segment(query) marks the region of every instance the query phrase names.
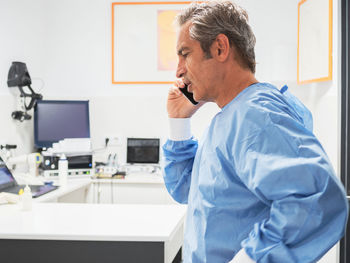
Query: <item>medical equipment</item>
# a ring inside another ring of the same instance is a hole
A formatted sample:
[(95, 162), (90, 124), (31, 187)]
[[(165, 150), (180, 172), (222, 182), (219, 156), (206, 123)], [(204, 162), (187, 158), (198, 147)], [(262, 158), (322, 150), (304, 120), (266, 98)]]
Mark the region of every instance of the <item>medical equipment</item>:
[[(7, 83), (9, 88), (12, 87), (18, 87), (20, 93), (20, 97), (19, 106), (20, 110), (13, 111), (11, 115), (13, 119), (21, 121), (27, 120), (31, 119), (31, 115), (26, 112), (30, 110), (35, 106), (37, 101), (42, 99), (43, 97), (40, 93), (35, 93), (31, 86), (31, 79), (25, 63), (19, 62), (13, 62), (9, 70)], [(24, 87), (26, 87), (29, 89), (29, 93), (24, 92)], [(29, 103), (27, 106), (26, 99), (31, 98)]]
[(21, 164), (26, 164), (28, 167), (29, 175), (33, 177), (38, 176), (39, 174), (39, 166), (42, 161), (42, 156), (38, 153), (32, 153), (28, 154), (18, 156), (10, 157), (9, 157), (6, 162), (9, 166), (11, 166)]
[(0, 149), (2, 150), (3, 149), (9, 150), (18, 148), (17, 147), (17, 145), (14, 145), (7, 144), (3, 145), (0, 145)]
[(90, 138), (72, 138), (70, 139), (65, 139), (53, 144), (51, 148), (49, 148), (45, 151), (42, 151), (43, 161), (41, 168), (43, 169), (45, 177), (53, 176), (57, 176), (59, 173), (59, 160), (61, 155), (63, 154), (66, 156), (68, 163), (68, 175), (89, 176), (92, 174), (93, 159), (93, 155), (91, 147), (91, 143)]
[(159, 162), (159, 153), (160, 139), (156, 138), (152, 139), (153, 138), (127, 138), (127, 163), (130, 164), (158, 164)]
[(89, 108), (89, 101), (80, 101), (74, 100), (70, 101), (62, 100), (42, 100), (38, 101), (34, 109), (34, 145), (38, 148), (45, 148), (52, 147), (54, 143), (67, 138), (90, 138)]
[(61, 186), (65, 186), (67, 185), (68, 167), (68, 162), (66, 157), (65, 154), (61, 154), (58, 164), (59, 178), (59, 185)]
[[(75, 176), (81, 177), (80, 176), (86, 177), (93, 174), (93, 157), (91, 152), (90, 154), (76, 155), (71, 155), (73, 156), (66, 155), (68, 162), (68, 177)], [(59, 155), (53, 155), (46, 152), (42, 152), (43, 157), (43, 161), (42, 166), (44, 177), (57, 176), (59, 175)]]

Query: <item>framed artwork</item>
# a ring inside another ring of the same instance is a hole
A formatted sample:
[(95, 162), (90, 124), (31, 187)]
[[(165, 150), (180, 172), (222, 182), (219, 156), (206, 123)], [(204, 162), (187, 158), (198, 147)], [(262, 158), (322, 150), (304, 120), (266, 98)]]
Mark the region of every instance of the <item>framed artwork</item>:
[(180, 10), (192, 2), (114, 2), (112, 5), (112, 84), (170, 84), (174, 82), (177, 63), (176, 44), (176, 35), (174, 22), (174, 18)]
[(332, 80), (332, 0), (301, 0), (298, 5), (298, 37), (297, 72), (297, 82), (300, 84), (316, 82)]

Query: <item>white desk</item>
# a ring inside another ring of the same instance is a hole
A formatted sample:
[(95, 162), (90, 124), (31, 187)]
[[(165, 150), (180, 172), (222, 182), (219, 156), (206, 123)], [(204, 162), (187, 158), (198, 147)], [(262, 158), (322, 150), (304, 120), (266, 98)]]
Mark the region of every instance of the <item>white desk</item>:
[(186, 210), (186, 206), (178, 205), (128, 205), (92, 204), (34, 203), (32, 211), (28, 212), (22, 212), (17, 205), (8, 205), (0, 206), (0, 233), (1, 261), (8, 262), (48, 262), (55, 263), (82, 262), (86, 263), (93, 262), (126, 262), (130, 263), (135, 262), (151, 263), (164, 262), (172, 262), (181, 247), (183, 239), (183, 227)]

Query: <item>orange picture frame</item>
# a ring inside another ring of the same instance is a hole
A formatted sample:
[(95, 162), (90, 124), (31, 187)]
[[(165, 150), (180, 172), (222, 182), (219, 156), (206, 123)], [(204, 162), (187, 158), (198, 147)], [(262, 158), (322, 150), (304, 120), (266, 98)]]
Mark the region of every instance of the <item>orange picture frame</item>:
[[(192, 3), (189, 1), (184, 1), (182, 2), (113, 2), (112, 5), (112, 84), (171, 84), (174, 82), (172, 81), (156, 81), (158, 80), (150, 81), (131, 81), (133, 80), (128, 81), (124, 80), (122, 81), (118, 80), (115, 72), (116, 66), (116, 43), (115, 39), (116, 37), (115, 24), (116, 20), (115, 13), (115, 8), (117, 8), (120, 6), (124, 6), (128, 5), (132, 6), (153, 5), (184, 5)], [(175, 49), (174, 52), (176, 52)]]
[[(332, 80), (332, 71), (333, 65), (332, 61), (333, 43), (333, 0), (323, 0), (324, 4), (319, 0), (303, 0), (298, 3), (298, 36), (297, 59), (297, 84), (303, 84), (326, 81)], [(328, 19), (326, 20), (321, 14), (328, 15)], [(318, 7), (323, 11), (319, 13)], [(324, 36), (316, 39), (319, 35)], [(328, 26), (324, 26), (326, 22)], [(316, 19), (311, 19), (312, 17)]]

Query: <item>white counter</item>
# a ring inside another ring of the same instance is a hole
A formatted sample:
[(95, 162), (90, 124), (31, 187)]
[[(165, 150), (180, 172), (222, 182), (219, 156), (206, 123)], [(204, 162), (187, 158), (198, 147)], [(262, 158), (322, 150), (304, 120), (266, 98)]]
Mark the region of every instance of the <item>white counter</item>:
[[(169, 263), (176, 259), (176, 263), (181, 261), (181, 248), (183, 241), (183, 229), (186, 210), (186, 206), (180, 205), (138, 205), (104, 204), (78, 204), (56, 203), (33, 203), (33, 211), (25, 212), (21, 211), (19, 205), (0, 205), (0, 247), (7, 247), (2, 253), (2, 259), (6, 262), (49, 262), (53, 263), (86, 262), (161, 262)], [(19, 248), (22, 253), (17, 253)]]
[(94, 240), (117, 241), (166, 241), (170, 239), (174, 233), (183, 223), (186, 211), (186, 206), (180, 205), (140, 205), (84, 204), (49, 203), (34, 203), (32, 211), (26, 212), (20, 211), (19, 205), (6, 205), (0, 206), (0, 239), (41, 239), (64, 240)]

